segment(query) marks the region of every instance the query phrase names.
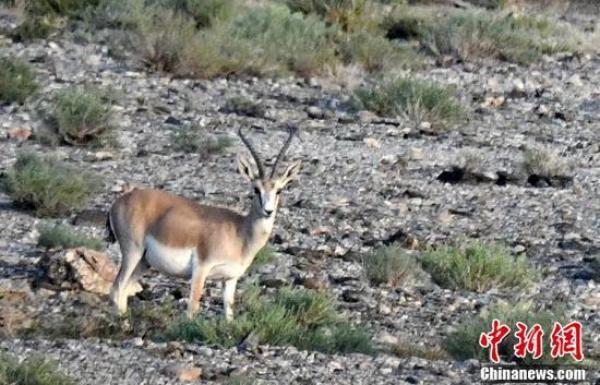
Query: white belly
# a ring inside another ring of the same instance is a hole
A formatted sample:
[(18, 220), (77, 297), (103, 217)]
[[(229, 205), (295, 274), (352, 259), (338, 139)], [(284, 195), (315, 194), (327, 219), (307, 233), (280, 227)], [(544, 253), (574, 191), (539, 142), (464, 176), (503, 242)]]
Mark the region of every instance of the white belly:
[(196, 251), (192, 248), (175, 248), (164, 245), (151, 236), (146, 236), (145, 239), (146, 261), (154, 268), (164, 273), (177, 276), (186, 277), (191, 277)]

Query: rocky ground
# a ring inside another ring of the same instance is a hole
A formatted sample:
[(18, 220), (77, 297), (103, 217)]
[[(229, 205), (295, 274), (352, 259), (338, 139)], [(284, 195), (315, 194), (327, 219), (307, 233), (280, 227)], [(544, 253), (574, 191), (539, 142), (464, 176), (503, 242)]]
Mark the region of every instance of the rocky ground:
[[(272, 161), (285, 135), (284, 126), (287, 121), (298, 122), (301, 140), (293, 143), (287, 161), (301, 159), (304, 165), (299, 182), (285, 192), (272, 239), (276, 260), (245, 280), (240, 289), (252, 281), (305, 283), (311, 277), (329, 287), (338, 300), (341, 313), (353, 322), (365, 325), (378, 340), (404, 340), (436, 346), (465, 314), (477, 314), (482, 307), (497, 301), (529, 300), (543, 307), (566, 301), (570, 318), (583, 322), (586, 355), (600, 357), (600, 279), (591, 262), (600, 252), (600, 55), (563, 55), (526, 67), (492, 61), (424, 69), (420, 75), (456, 86), (468, 116), (466, 122), (450, 132), (435, 136), (422, 134), (411, 122), (400, 119), (382, 119), (365, 112), (356, 116), (344, 110), (349, 91), (331, 85), (329, 79), (238, 79), (188, 80), (147, 73), (131, 61), (117, 61), (108, 54), (108, 37), (84, 35), (23, 44), (1, 40), (1, 53), (20, 57), (32, 63), (42, 84), (41, 97), (33, 103), (0, 107), (0, 137), (14, 127), (40, 128), (39, 110), (54, 91), (74, 83), (90, 82), (113, 88), (118, 95), (116, 128), (118, 147), (112, 148), (108, 159), (96, 160), (96, 150), (66, 146), (53, 148), (30, 141), (1, 140), (0, 145), (0, 173), (11, 168), (17, 153), (27, 147), (41, 153), (51, 152), (104, 177), (104, 192), (96, 196), (89, 209), (106, 210), (118, 195), (113, 187), (126, 183), (163, 189), (195, 199), (245, 210), (251, 191), (236, 171), (236, 156), (246, 150), (236, 137), (237, 127), (246, 127), (259, 152)], [(144, 339), (117, 341), (93, 339), (48, 341), (4, 338), (0, 347), (22, 356), (35, 352), (58, 360), (65, 371), (85, 384), (158, 384), (177, 383), (167, 368), (174, 364), (194, 364), (203, 368), (205, 380), (218, 383), (233, 373), (273, 383), (318, 384), (468, 384), (478, 382), (476, 363), (360, 355), (336, 356), (266, 346), (253, 353), (211, 348), (190, 344), (167, 345)], [(543, 271), (543, 279), (527, 291), (475, 293), (445, 290), (428, 281), (407, 283), (396, 289), (370, 287), (362, 275), (358, 256), (381, 244), (407, 237), (417, 239), (420, 246), (463, 238), (475, 238), (505, 243), (517, 253), (526, 253), (533, 265)], [(0, 284), (7, 286), (30, 285), (36, 272), (35, 264), (43, 252), (36, 247), (38, 218), (12, 207), (9, 197), (0, 194)], [(574, 181), (565, 187), (534, 186), (523, 181), (521, 164), (524, 148), (539, 144), (559, 152), (574, 163)], [(173, 151), (169, 137), (171, 127), (191, 123), (232, 138), (234, 144), (223, 154), (205, 157)], [(483, 173), (505, 173), (519, 180), (502, 186), (492, 182), (451, 184), (438, 181), (438, 176), (454, 164), (466, 150), (478, 150)], [(38, 290), (21, 306), (34, 315), (71, 307), (74, 294)], [(188, 290), (184, 282), (153, 274), (147, 281), (148, 301), (186, 297), (169, 293)], [(264, 117), (248, 117), (222, 110), (227, 99), (244, 95), (264, 108)], [(203, 307), (208, 317), (216, 317), (221, 308), (218, 285), (212, 284)], [(103, 226), (81, 225), (93, 235), (104, 237)], [(501, 107), (488, 104), (490, 96), (506, 98)], [(121, 257), (115, 244), (108, 249), (116, 261)], [(108, 299), (98, 298), (94, 306), (109, 306)]]

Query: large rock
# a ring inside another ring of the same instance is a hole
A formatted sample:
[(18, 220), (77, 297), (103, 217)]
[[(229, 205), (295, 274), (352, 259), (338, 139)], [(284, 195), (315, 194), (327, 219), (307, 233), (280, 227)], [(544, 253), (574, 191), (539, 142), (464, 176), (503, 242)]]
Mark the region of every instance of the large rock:
[[(107, 254), (100, 252), (84, 248), (75, 248), (59, 254), (48, 255), (40, 261), (43, 277), (42, 285), (53, 289), (66, 290), (74, 290), (79, 289), (95, 293), (108, 295), (118, 271), (117, 266)], [(141, 291), (141, 285), (137, 290)]]

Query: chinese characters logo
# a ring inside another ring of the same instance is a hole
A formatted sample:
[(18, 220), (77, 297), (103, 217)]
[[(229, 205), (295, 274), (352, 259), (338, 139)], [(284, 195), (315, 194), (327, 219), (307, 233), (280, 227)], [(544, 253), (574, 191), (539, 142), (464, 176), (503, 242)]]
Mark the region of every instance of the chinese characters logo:
[[(582, 351), (582, 328), (581, 323), (575, 321), (565, 325), (555, 322), (550, 337), (550, 345), (551, 349), (550, 354), (552, 358), (564, 357), (569, 354), (576, 361), (582, 361), (584, 357)], [(540, 324), (535, 324), (530, 328), (522, 322), (517, 322), (515, 335), (517, 342), (514, 346), (515, 357), (524, 358), (529, 354), (535, 359), (539, 359), (543, 355), (544, 332)], [(503, 324), (495, 318), (492, 323), (492, 329), (487, 333), (482, 333), (479, 339), (479, 343), (482, 348), (489, 349), (489, 357), (492, 362), (499, 363), (500, 359), (498, 349), (501, 342), (511, 333), (511, 328), (507, 325)]]

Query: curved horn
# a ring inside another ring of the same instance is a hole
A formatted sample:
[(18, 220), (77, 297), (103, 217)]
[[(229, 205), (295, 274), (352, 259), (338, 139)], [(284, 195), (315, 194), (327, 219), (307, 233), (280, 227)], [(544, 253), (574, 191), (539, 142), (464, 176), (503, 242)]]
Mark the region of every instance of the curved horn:
[(258, 169), (258, 175), (261, 179), (265, 176), (264, 168), (260, 159), (257, 153), (248, 139), (243, 135), (242, 131), (242, 127), (240, 127), (238, 131), (238, 134), (244, 144), (248, 149), (252, 156), (255, 162)]
[(288, 129), (289, 135), (287, 139), (279, 153), (272, 167), (271, 178), (273, 178), (275, 174), (277, 167), (278, 164), (285, 154), (294, 136), (295, 135), (296, 135), (298, 131), (298, 127), (292, 124), (288, 125)]

